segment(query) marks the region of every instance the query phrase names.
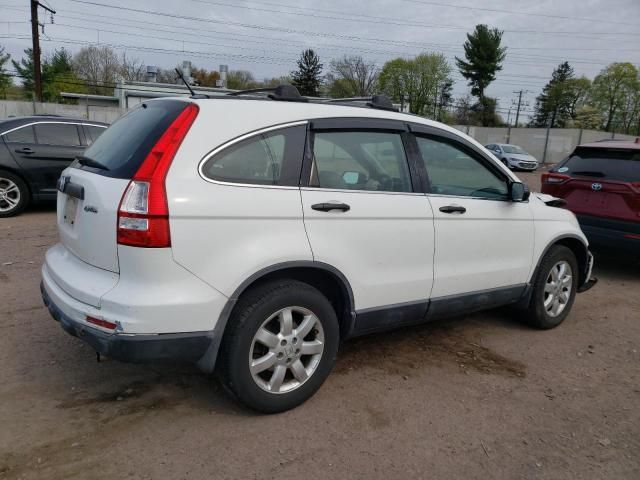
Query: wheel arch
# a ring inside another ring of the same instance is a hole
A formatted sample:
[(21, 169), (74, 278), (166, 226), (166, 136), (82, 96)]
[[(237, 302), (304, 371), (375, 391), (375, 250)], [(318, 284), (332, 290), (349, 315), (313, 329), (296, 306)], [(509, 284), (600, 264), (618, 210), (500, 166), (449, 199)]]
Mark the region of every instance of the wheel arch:
[(31, 184), (27, 178), (18, 169), (2, 164), (0, 166), (0, 172), (4, 171), (12, 174), (18, 177), (23, 181), (26, 186), (29, 193), (29, 200), (32, 201), (34, 200), (34, 195), (33, 188)]
[(578, 263), (579, 271), (579, 278), (578, 287), (587, 281), (588, 267), (588, 246), (583, 239), (577, 235), (571, 234), (565, 234), (554, 238), (549, 242), (540, 255), (537, 260), (536, 265), (532, 272), (526, 289), (521, 298), (516, 305), (517, 308), (527, 308), (533, 291), (533, 285), (543, 259), (552, 247), (556, 245), (563, 245), (570, 249), (574, 254)]
[(537, 275), (540, 265), (543, 259), (552, 247), (556, 245), (563, 245), (570, 249), (574, 254), (578, 263), (579, 271), (579, 285), (581, 285), (588, 279), (586, 278), (588, 265), (588, 246), (583, 239), (577, 235), (571, 234), (566, 234), (553, 238), (548, 244), (542, 252), (537, 261), (536, 267), (534, 269), (529, 282), (531, 284)]
[(235, 290), (226, 303), (212, 333), (212, 342), (208, 350), (198, 363), (198, 367), (205, 372), (210, 372), (214, 370), (219, 349), (229, 320), (240, 297), (251, 288), (262, 283), (279, 279), (295, 279), (313, 286), (323, 293), (329, 300), (336, 312), (340, 326), (340, 335), (342, 339), (348, 337), (352, 331), (355, 317), (355, 306), (352, 288), (344, 274), (331, 265), (322, 262), (312, 261), (289, 261), (264, 268), (256, 272), (243, 281)]

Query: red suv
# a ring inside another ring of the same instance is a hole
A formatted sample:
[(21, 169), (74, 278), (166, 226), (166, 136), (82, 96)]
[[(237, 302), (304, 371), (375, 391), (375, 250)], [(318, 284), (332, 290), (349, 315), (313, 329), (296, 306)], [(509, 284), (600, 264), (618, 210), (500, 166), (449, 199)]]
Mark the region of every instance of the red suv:
[(620, 248), (640, 255), (640, 137), (634, 141), (607, 141), (578, 145), (570, 156), (542, 176), (542, 192), (565, 200), (567, 208), (576, 214), (582, 229), (592, 244)]

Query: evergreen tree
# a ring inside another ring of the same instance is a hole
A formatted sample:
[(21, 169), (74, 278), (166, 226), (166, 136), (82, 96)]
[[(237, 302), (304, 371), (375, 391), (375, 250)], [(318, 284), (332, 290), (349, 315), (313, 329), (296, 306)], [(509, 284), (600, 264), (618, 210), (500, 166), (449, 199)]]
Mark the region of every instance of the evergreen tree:
[(565, 61), (554, 70), (550, 81), (546, 84), (541, 93), (536, 99), (534, 118), (532, 124), (539, 127), (545, 127), (550, 124), (550, 128), (559, 127), (564, 129), (571, 118), (573, 97), (572, 92), (574, 85), (574, 72), (572, 67)]
[(6, 98), (7, 91), (11, 85), (12, 81), (9, 73), (5, 71), (5, 65), (11, 57), (7, 52), (5, 55), (5, 48), (0, 46), (0, 98)]
[(25, 57), (22, 58), (19, 63), (12, 59), (13, 66), (22, 82), (24, 90), (25, 97), (29, 99), (33, 99), (34, 87), (34, 76), (33, 53), (32, 49), (30, 48), (24, 50)]
[(495, 74), (502, 69), (502, 63), (506, 55), (506, 47), (501, 47), (501, 41), (503, 32), (495, 28), (491, 29), (486, 25), (478, 24), (472, 34), (467, 34), (467, 39), (464, 44), (466, 62), (456, 56), (456, 63), (462, 76), (468, 80), (472, 95), (476, 96), (482, 112), (487, 111), (487, 115), (481, 114), (481, 121), (483, 126), (487, 126), (495, 115), (495, 104), (493, 104), (494, 111), (490, 111), (492, 102), (487, 100), (484, 93), (489, 84), (495, 79)]
[(292, 81), (293, 85), (297, 87), (301, 95), (306, 96), (318, 96), (321, 83), (321, 74), (323, 67), (316, 53), (311, 48), (303, 51), (300, 58), (297, 62), (298, 70), (291, 72)]
[[(54, 51), (53, 55), (43, 58), (41, 62), (43, 94), (43, 101), (58, 101), (60, 92), (70, 92), (81, 93), (87, 91), (84, 83), (75, 73), (72, 64), (72, 56), (66, 49), (62, 48)], [(13, 65), (19, 76), (22, 81), (25, 97), (29, 99), (33, 99), (34, 89), (34, 76), (33, 53), (32, 49), (24, 50), (25, 55), (19, 63), (12, 59)]]

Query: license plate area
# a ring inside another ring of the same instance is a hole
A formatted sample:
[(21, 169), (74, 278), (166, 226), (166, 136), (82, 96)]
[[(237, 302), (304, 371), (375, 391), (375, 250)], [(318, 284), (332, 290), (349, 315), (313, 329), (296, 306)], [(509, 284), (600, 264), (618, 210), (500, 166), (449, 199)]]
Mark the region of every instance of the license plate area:
[(66, 196), (66, 199), (63, 212), (63, 223), (73, 226), (76, 222), (76, 218), (78, 205), (78, 200), (75, 198), (70, 196)]

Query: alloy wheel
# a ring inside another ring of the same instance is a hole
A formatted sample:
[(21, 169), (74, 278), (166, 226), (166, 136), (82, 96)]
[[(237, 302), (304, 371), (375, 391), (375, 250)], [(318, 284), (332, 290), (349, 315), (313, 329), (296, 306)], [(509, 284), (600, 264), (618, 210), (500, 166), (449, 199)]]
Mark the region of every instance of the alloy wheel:
[(8, 212), (14, 209), (19, 205), (21, 198), (21, 193), (17, 184), (8, 178), (0, 177), (0, 212)]
[(556, 263), (551, 269), (546, 279), (544, 291), (544, 307), (547, 314), (551, 317), (556, 317), (561, 314), (568, 304), (571, 297), (573, 279), (571, 266), (568, 262), (563, 260)]
[(254, 335), (249, 353), (249, 368), (254, 382), (262, 389), (268, 392), (278, 394), (290, 392), (300, 387), (311, 377), (319, 365), (325, 347), (324, 331), (319, 318), (311, 311), (303, 307), (291, 306), (279, 310), (265, 320)]

